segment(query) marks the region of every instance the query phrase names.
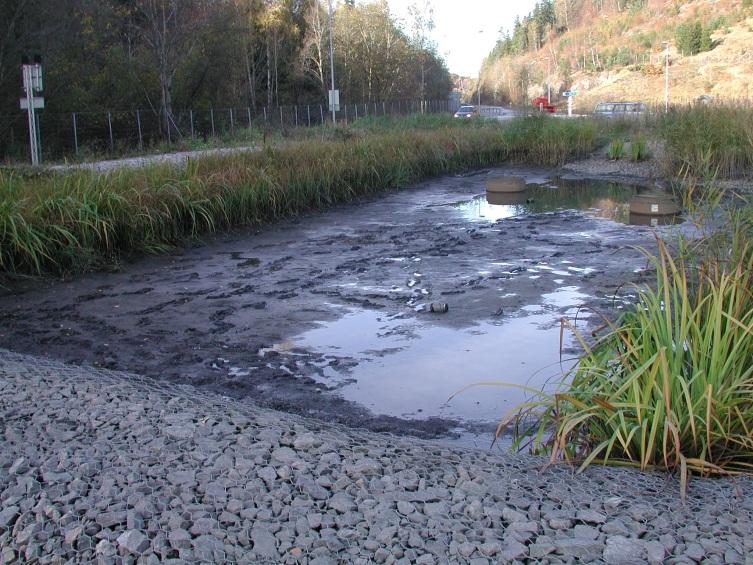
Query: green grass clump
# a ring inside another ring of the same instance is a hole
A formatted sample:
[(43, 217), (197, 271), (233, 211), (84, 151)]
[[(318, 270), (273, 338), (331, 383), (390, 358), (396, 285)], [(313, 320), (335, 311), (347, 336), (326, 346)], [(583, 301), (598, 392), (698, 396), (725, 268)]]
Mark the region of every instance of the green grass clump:
[(421, 114), (417, 113), (406, 116), (392, 116), (388, 115), (363, 117), (353, 122), (349, 127), (355, 130), (374, 132), (385, 132), (399, 130), (403, 131), (408, 130), (431, 130), (443, 128), (457, 128), (468, 126), (463, 120), (453, 118), (452, 114), (443, 113), (435, 114)]
[(612, 160), (617, 160), (623, 157), (624, 151), (624, 140), (621, 138), (614, 138), (610, 143), (607, 150), (607, 157)]
[[(557, 394), (538, 393), (537, 398), (519, 407), (520, 411), (503, 421), (498, 432), (516, 421), (517, 445), (531, 444), (535, 452), (548, 453), (553, 461), (563, 460), (580, 464), (581, 470), (593, 462), (679, 471), (684, 493), (690, 473), (708, 476), (753, 473), (753, 278), (753, 246), (749, 241), (750, 229), (735, 218), (732, 233), (727, 239), (716, 235), (692, 248), (685, 244), (674, 254), (658, 239), (658, 252), (650, 257), (656, 269), (655, 286), (640, 290), (637, 306), (611, 326), (611, 332), (591, 346), (576, 332), (586, 353), (570, 374), (571, 381)], [(537, 423), (526, 427), (532, 417)]]
[(731, 178), (750, 173), (753, 168), (753, 107), (742, 104), (734, 106), (708, 105), (699, 105), (687, 107), (674, 107), (659, 119), (659, 133), (665, 140), (665, 169), (668, 174), (673, 175), (683, 171), (700, 178), (706, 178), (716, 176)]
[(650, 157), (648, 146), (646, 139), (642, 136), (637, 136), (639, 137), (635, 137), (631, 143), (630, 150), (630, 157), (631, 161), (636, 162), (644, 161)]
[(589, 120), (563, 120), (545, 116), (532, 116), (527, 118), (513, 120), (502, 125), (502, 142), (506, 153), (511, 160), (522, 163), (550, 167), (561, 166), (570, 159), (585, 157), (597, 147), (599, 132), (596, 122)]

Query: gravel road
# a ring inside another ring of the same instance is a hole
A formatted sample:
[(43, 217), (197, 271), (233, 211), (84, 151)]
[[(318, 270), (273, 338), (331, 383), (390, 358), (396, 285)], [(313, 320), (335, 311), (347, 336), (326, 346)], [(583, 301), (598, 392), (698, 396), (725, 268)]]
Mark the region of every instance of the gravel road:
[(678, 481), (665, 475), (596, 467), (578, 476), (563, 466), (545, 468), (541, 459), (451, 448), (416, 439), (363, 432), (258, 407), (186, 385), (161, 384), (125, 373), (75, 367), (0, 350), (0, 563), (187, 563), (191, 562), (282, 563), (504, 563), (515, 561), (550, 563), (603, 561), (609, 563), (743, 563), (753, 549), (753, 480), (692, 480), (687, 501), (680, 502)]
[(88, 169), (101, 172), (106, 172), (122, 168), (138, 168), (150, 165), (169, 163), (180, 165), (184, 164), (188, 159), (216, 155), (223, 155), (258, 150), (258, 146), (242, 146), (199, 150), (175, 152), (126, 158), (62, 165), (55, 165), (48, 168), (51, 170), (60, 171), (76, 169)]

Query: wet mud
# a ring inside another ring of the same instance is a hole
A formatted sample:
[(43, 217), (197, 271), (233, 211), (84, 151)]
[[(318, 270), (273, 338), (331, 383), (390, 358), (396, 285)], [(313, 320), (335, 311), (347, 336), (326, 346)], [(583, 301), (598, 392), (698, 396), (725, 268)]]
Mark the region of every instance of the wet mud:
[[(637, 281), (646, 262), (633, 245), (651, 246), (654, 236), (650, 227), (629, 225), (627, 201), (637, 188), (578, 180), (556, 181), (554, 171), (505, 171), (538, 184), (526, 200), (493, 206), (484, 200), (484, 181), (489, 171), (443, 178), (369, 200), (317, 212), (255, 230), (226, 234), (198, 246), (124, 265), (120, 272), (91, 274), (66, 281), (12, 282), (0, 297), (0, 347), (76, 363), (121, 370), (208, 388), (227, 396), (250, 399), (265, 406), (373, 430), (433, 437), (486, 427), (518, 398), (507, 393), (474, 390), (446, 405), (448, 395), (474, 380), (510, 377), (522, 381), (550, 366), (545, 378), (560, 376), (559, 318), (579, 314), (581, 327), (588, 329), (588, 308), (612, 314), (632, 299), (629, 283)], [(449, 304), (447, 314), (430, 313), (425, 306), (435, 301)], [(572, 342), (565, 342), (564, 357), (576, 355)], [(551, 196), (556, 190), (567, 191), (569, 201)]]

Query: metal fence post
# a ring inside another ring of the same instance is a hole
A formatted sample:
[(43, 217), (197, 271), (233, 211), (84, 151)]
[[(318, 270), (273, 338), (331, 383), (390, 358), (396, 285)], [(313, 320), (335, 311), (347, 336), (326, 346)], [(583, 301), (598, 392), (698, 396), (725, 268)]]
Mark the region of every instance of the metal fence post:
[(110, 144), (110, 150), (114, 152), (114, 142), (111, 117), (111, 112), (107, 112), (108, 121), (108, 125)]
[(265, 105), (263, 108), (263, 114), (265, 123), (266, 125), (267, 119), (267, 108)]
[(283, 116), (283, 107), (281, 106), (279, 106), (280, 114), (280, 119), (281, 127), (284, 127)]
[(248, 123), (248, 127), (251, 128), (252, 126), (252, 121), (250, 107), (247, 107), (247, 113)]
[(358, 118), (358, 103), (354, 104), (355, 114), (354, 120), (357, 120)]
[(324, 125), (323, 108), (324, 107), (320, 104), (319, 106), (320, 110), (320, 120), (322, 125)]
[(140, 116), (140, 110), (137, 109), (136, 112), (137, 123), (138, 135), (139, 140), (138, 145), (139, 149), (143, 149), (143, 139), (141, 123)]
[(345, 104), (344, 107), (344, 116), (345, 122), (347, 125), (348, 117), (347, 108), (347, 104)]
[(295, 126), (297, 129), (298, 125), (298, 109), (297, 105), (294, 106), (295, 110)]
[(311, 125), (311, 118), (310, 109), (310, 105), (307, 105), (307, 120), (308, 126), (310, 129)]
[(194, 123), (193, 117), (193, 113), (192, 109), (190, 110), (189, 111), (190, 131), (191, 136), (192, 140), (195, 136)]
[(74, 142), (75, 154), (78, 155), (79, 151), (78, 143), (77, 126), (77, 121), (76, 114), (75, 111), (72, 115), (73, 126)]
[(233, 110), (232, 108), (229, 109), (230, 121), (230, 129), (232, 133), (234, 131), (234, 127)]
[(216, 137), (215, 124), (214, 117), (213, 108), (210, 108), (210, 117), (211, 125), (212, 137)]

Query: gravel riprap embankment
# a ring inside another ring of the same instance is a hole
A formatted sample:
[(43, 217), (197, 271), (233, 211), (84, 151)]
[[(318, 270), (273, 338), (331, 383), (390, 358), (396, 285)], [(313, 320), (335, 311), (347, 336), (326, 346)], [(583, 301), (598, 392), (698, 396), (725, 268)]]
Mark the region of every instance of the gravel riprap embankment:
[(693, 480), (686, 503), (680, 502), (678, 481), (665, 475), (597, 467), (577, 476), (567, 467), (542, 468), (542, 460), (450, 448), (424, 441), (355, 431), (259, 408), (185, 386), (163, 385), (127, 374), (67, 366), (0, 350), (0, 405), (3, 426), (0, 441), (0, 562), (66, 563), (70, 562), (129, 563), (183, 562), (366, 563), (508, 562), (516, 559), (549, 562), (604, 561), (612, 563), (677, 562), (743, 563), (753, 548), (753, 481)]

